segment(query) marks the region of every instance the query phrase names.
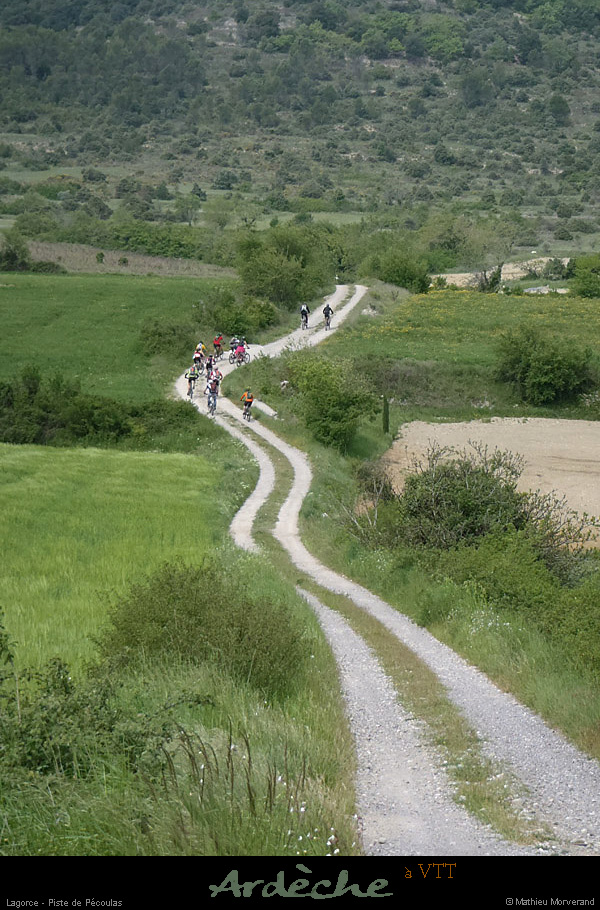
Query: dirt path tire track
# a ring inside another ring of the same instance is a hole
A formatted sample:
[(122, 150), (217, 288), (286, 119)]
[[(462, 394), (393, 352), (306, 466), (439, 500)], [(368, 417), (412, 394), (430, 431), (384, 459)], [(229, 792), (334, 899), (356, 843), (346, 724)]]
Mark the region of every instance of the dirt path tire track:
[[(452, 699), (479, 733), (484, 751), (497, 760), (505, 761), (532, 793), (529, 809), (553, 830), (562, 852), (597, 853), (600, 847), (600, 766), (577, 750), (561, 736), (548, 728), (540, 718), (494, 686), (483, 674), (401, 613), (361, 586), (322, 565), (300, 541), (298, 522), (301, 505), (310, 488), (312, 475), (306, 455), (280, 439), (276, 434), (255, 420), (243, 432), (223, 418), (223, 413), (241, 423), (241, 411), (230, 402), (220, 399), (217, 421), (246, 445), (258, 461), (261, 474), (257, 488), (233, 520), (231, 532), (237, 544), (252, 551), (258, 548), (252, 537), (252, 524), (259, 509), (274, 488), (275, 474), (270, 458), (248, 435), (249, 428), (286, 457), (294, 470), (293, 485), (279, 512), (273, 535), (288, 553), (293, 563), (327, 590), (348, 596), (354, 603), (381, 621), (390, 631), (415, 652), (442, 681)], [(452, 803), (450, 786), (434, 757), (428, 753), (414, 720), (404, 713), (386, 689), (389, 684), (367, 647), (340, 617), (306, 592), (302, 592), (316, 610), (337, 658), (360, 763), (358, 788), (365, 852), (380, 855), (529, 855), (538, 851), (507, 844)], [(288, 337), (261, 350), (274, 356), (291, 343)], [(367, 289), (359, 288), (344, 309), (348, 314)], [(315, 343), (319, 335), (313, 331), (310, 337), (303, 333), (305, 344)], [(182, 376), (177, 384), (178, 393), (185, 398), (185, 381)]]

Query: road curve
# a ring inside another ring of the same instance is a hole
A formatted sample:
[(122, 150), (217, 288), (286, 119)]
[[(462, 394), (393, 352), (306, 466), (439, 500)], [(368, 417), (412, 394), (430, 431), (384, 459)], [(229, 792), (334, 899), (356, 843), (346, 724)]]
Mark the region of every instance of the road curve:
[[(216, 421), (246, 445), (259, 463), (260, 477), (257, 487), (234, 519), (230, 530), (236, 543), (249, 550), (259, 549), (251, 536), (254, 517), (276, 484), (273, 464), (263, 449), (250, 436), (249, 429), (285, 456), (294, 470), (294, 479), (272, 533), (288, 553), (293, 563), (327, 590), (343, 594), (383, 623), (395, 636), (414, 651), (444, 684), (449, 696), (477, 730), (485, 753), (507, 764), (529, 790), (528, 810), (553, 831), (559, 851), (597, 853), (600, 848), (600, 766), (579, 752), (561, 736), (548, 728), (540, 718), (491, 683), (487, 677), (397, 610), (361, 586), (322, 565), (301, 542), (298, 524), (300, 508), (313, 480), (307, 455), (285, 442), (257, 420), (241, 429), (241, 410), (222, 397)], [(418, 725), (398, 704), (392, 687), (369, 650), (343, 619), (306, 592), (301, 592), (315, 609), (336, 656), (359, 760), (357, 792), (365, 853), (381, 855), (527, 855), (541, 851), (507, 844), (453, 803), (450, 785), (435, 755), (430, 754)], [(318, 343), (322, 331), (317, 323), (307, 332), (298, 331), (269, 345), (252, 350), (274, 357), (287, 347)], [(367, 288), (359, 287), (340, 311), (336, 306), (349, 292), (343, 285), (329, 298), (336, 303), (335, 329), (361, 299)], [(184, 398), (187, 384), (182, 376), (177, 383), (177, 391)]]

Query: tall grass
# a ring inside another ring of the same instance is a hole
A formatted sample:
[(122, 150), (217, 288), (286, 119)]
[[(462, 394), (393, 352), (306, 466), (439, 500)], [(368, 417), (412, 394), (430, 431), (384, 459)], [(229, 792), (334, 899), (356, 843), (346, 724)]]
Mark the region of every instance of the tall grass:
[(133, 402), (164, 396), (166, 384), (190, 364), (179, 363), (167, 352), (159, 356), (150, 356), (140, 341), (142, 326), (156, 319), (177, 324), (190, 322), (195, 308), (205, 289), (232, 279), (200, 279), (105, 275), (77, 275), (55, 276), (11, 274), (5, 276), (0, 293), (3, 330), (0, 336), (0, 379), (11, 379), (30, 364), (37, 364), (44, 373), (60, 372), (71, 378), (79, 378), (85, 391)]
[(78, 664), (92, 653), (92, 639), (104, 617), (105, 607), (99, 592), (122, 592), (130, 583), (165, 560), (178, 556), (192, 563), (223, 539), (232, 515), (252, 487), (256, 475), (254, 465), (243, 462), (235, 444), (222, 441), (204, 452), (208, 458), (174, 455), (119, 453), (100, 450), (56, 450), (39, 447), (0, 446), (3, 514), (0, 541), (3, 557), (3, 572), (0, 581), (0, 602), (5, 605), (9, 633), (18, 643), (18, 659), (22, 665), (37, 665), (55, 654)]

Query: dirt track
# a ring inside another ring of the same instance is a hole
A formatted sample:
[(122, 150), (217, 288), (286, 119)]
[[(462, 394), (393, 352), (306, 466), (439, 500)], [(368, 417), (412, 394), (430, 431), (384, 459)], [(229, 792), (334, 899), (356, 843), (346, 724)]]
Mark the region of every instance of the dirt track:
[[(268, 451), (254, 441), (254, 434), (284, 455), (293, 469), (294, 481), (272, 532), (297, 568), (313, 578), (323, 588), (344, 595), (377, 619), (412, 650), (441, 680), (449, 695), (477, 731), (484, 751), (497, 761), (506, 763), (532, 794), (524, 800), (528, 811), (554, 833), (549, 843), (529, 848), (507, 843), (452, 802), (452, 786), (438, 757), (422, 736), (422, 725), (402, 709), (390, 684), (369, 649), (340, 616), (306, 591), (299, 591), (314, 607), (336, 657), (358, 756), (357, 799), (364, 851), (372, 855), (461, 855), (529, 855), (548, 852), (597, 854), (600, 849), (600, 818), (598, 808), (600, 789), (600, 766), (583, 755), (509, 695), (500, 691), (480, 672), (409, 619), (355, 582), (325, 567), (306, 547), (299, 536), (299, 512), (313, 480), (307, 455), (286, 443), (259, 420), (242, 427), (239, 408), (222, 398), (216, 421), (246, 444), (260, 465), (259, 485), (232, 523), (231, 532), (238, 546), (257, 551), (251, 528), (258, 510), (275, 487), (276, 475)], [(351, 301), (336, 312), (338, 319), (357, 303), (365, 289), (359, 287)], [(316, 342), (321, 332), (310, 331), (300, 340), (304, 345)], [(185, 378), (177, 382), (178, 393), (185, 398)], [(195, 404), (203, 410), (204, 401)]]
[(600, 422), (534, 418), (493, 418), (490, 420), (443, 424), (433, 424), (416, 421), (402, 426), (399, 437), (384, 458), (395, 488), (401, 487), (403, 477), (415, 459), (420, 459), (432, 442), (461, 449), (467, 448), (470, 441), (482, 442), (491, 451), (497, 448), (520, 454), (525, 458), (525, 466), (519, 486), (523, 490), (539, 490), (544, 493), (554, 491), (560, 496), (565, 496), (569, 507), (581, 514), (600, 516)]

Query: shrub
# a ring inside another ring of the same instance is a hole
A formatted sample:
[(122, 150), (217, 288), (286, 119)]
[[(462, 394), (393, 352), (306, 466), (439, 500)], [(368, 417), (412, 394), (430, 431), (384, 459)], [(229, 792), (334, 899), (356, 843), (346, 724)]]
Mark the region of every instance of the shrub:
[(303, 353), (290, 355), (287, 364), (292, 389), (300, 393), (297, 407), (307, 426), (317, 441), (346, 452), (356, 433), (361, 417), (367, 411), (374, 409), (374, 399), (361, 384), (347, 361), (332, 361), (320, 356), (307, 356)]
[(517, 486), (523, 467), (523, 457), (497, 450), (490, 454), (486, 447), (472, 443), (469, 451), (434, 445), (429, 448), (423, 461), (414, 464), (412, 472), (407, 476), (401, 493), (390, 498), (388, 487), (377, 490), (370, 485), (366, 492), (373, 506), (369, 511), (351, 519), (351, 531), (369, 546), (402, 546), (439, 551), (476, 543), (490, 536), (520, 533), (526, 539), (537, 560), (563, 582), (571, 584), (579, 579), (585, 545), (592, 537), (595, 521), (567, 509), (566, 501), (551, 494), (518, 491)]
[(0, 271), (22, 271), (30, 269), (31, 265), (31, 259), (28, 247), (24, 237), (14, 228), (5, 232), (0, 249)]
[(398, 250), (392, 250), (384, 254), (372, 256), (363, 263), (363, 269), (366, 273), (378, 278), (383, 281), (405, 288), (415, 293), (426, 293), (431, 285), (426, 263), (417, 260)]
[(600, 253), (588, 256), (577, 258), (574, 264), (574, 275), (575, 273), (574, 287), (575, 293), (586, 298), (596, 297), (600, 298)]
[(399, 518), (403, 526), (402, 536), (408, 545), (446, 548), (454, 546), (463, 540), (469, 540), (497, 531), (525, 524), (521, 508), (521, 496), (516, 489), (522, 460), (508, 452), (495, 451), (491, 456), (486, 450), (473, 446), (472, 452), (457, 453), (452, 449), (432, 445), (428, 451), (424, 462), (415, 464), (413, 471), (406, 479), (403, 491), (399, 498), (400, 512)]
[(198, 566), (189, 567), (182, 564), (165, 564), (156, 574), (132, 588), (127, 596), (112, 607), (109, 625), (101, 641), (101, 651), (106, 656), (143, 657), (147, 659), (175, 656), (193, 662), (213, 662), (240, 680), (248, 682), (271, 697), (282, 697), (293, 688), (304, 668), (309, 653), (300, 625), (287, 604), (277, 597), (258, 592), (246, 582), (243, 567), (227, 562), (215, 555), (204, 557)]
[(150, 354), (172, 354), (180, 358), (191, 357), (190, 353), (194, 348), (197, 342), (196, 337), (198, 330), (191, 321), (186, 323), (166, 323), (158, 319), (154, 319), (143, 325), (140, 334), (140, 343), (144, 351)]
[(570, 399), (591, 385), (593, 378), (591, 368), (591, 351), (579, 349), (569, 341), (543, 337), (531, 328), (521, 326), (518, 330), (511, 330), (503, 335), (499, 347), (498, 379), (515, 384), (524, 402), (539, 406)]

